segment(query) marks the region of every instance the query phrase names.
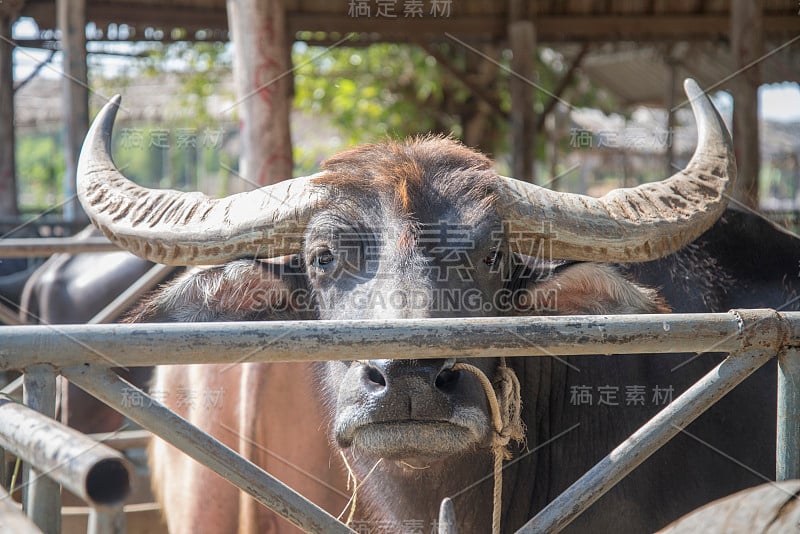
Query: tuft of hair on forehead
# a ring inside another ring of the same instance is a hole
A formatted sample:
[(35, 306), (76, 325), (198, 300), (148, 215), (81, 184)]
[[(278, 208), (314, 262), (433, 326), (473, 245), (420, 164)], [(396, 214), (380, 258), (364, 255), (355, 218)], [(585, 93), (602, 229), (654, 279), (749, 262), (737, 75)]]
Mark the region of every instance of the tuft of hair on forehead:
[(316, 185), (326, 186), (341, 191), (352, 189), (384, 193), (393, 196), (398, 208), (408, 213), (419, 201), (430, 202), (429, 195), (471, 199), (487, 205), (495, 200), (492, 180), (495, 175), (492, 161), (484, 155), (449, 137), (426, 135), (403, 140), (364, 145), (344, 151), (324, 161), (321, 167), (326, 173), (315, 180)]

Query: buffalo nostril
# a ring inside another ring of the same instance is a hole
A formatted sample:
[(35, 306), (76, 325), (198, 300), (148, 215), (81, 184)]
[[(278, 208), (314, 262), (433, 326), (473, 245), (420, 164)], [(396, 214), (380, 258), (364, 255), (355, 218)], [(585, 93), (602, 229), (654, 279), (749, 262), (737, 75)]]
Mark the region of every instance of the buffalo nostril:
[(376, 368), (371, 366), (367, 366), (365, 375), (367, 380), (373, 384), (382, 387), (386, 387), (386, 381), (384, 375)]
[(444, 392), (450, 392), (454, 390), (460, 378), (460, 371), (448, 369), (443, 369), (436, 378), (435, 383), (436, 388)]

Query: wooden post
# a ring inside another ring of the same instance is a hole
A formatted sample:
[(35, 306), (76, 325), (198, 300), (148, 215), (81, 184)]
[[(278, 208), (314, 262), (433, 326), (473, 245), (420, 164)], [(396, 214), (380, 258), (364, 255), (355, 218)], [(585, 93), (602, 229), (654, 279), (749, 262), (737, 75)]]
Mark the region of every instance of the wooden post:
[(57, 0), (57, 16), (58, 26), (61, 33), (61, 44), (63, 56), (62, 105), (64, 112), (64, 139), (65, 171), (63, 189), (66, 202), (63, 207), (64, 220), (71, 221), (86, 219), (77, 199), (75, 186), (77, 162), (81, 146), (88, 128), (89, 117), (88, 104), (89, 94), (86, 55), (86, 0)]
[(234, 49), (234, 74), (237, 92), (237, 108), (240, 125), (241, 148), (239, 173), (242, 180), (232, 186), (233, 191), (247, 190), (257, 186), (271, 184), (291, 178), (293, 165), (289, 123), (291, 81), (289, 43), (284, 7), (281, 0), (227, 0), (228, 17)]
[(763, 26), (760, 0), (733, 0), (731, 4), (731, 46), (735, 69), (742, 70), (732, 80), (732, 89), (734, 100), (733, 127), (733, 138), (738, 170), (738, 176), (734, 192), (734, 197), (749, 207), (757, 209), (759, 204), (758, 191), (758, 177), (760, 166), (758, 117), (758, 89), (761, 79), (760, 64), (757, 60), (763, 55)]
[(536, 136), (533, 87), (535, 72), (535, 28), (532, 21), (524, 19), (524, 7), (520, 1), (512, 0), (510, 4), (511, 15), (508, 30), (509, 43), (513, 56), (511, 63), (512, 73), (510, 77), (511, 114), (512, 158), (513, 177), (524, 181), (535, 182), (534, 161)]
[(665, 164), (666, 172), (665, 176), (671, 176), (677, 171), (673, 166), (675, 156), (674, 131), (676, 124), (675, 118), (676, 98), (678, 95), (679, 86), (678, 63), (675, 59), (668, 56), (666, 62), (668, 68), (667, 83), (664, 103), (667, 112), (666, 131), (664, 137), (666, 145), (665, 148)]
[(17, 195), (15, 165), (15, 148), (13, 86), (13, 67), (11, 33), (11, 27), (16, 15), (16, 6), (13, 1), (10, 6), (5, 4), (0, 4), (0, 217), (14, 217), (18, 215)]

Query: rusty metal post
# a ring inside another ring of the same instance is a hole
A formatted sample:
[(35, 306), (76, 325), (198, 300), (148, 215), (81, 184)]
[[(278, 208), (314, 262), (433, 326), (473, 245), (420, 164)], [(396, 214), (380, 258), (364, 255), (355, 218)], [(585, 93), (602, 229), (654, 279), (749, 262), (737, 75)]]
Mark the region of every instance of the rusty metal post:
[[(350, 534), (354, 532), (323, 510), (214, 438), (201, 431), (148, 395), (109, 370), (87, 366), (63, 370), (63, 374), (72, 382), (198, 461), (253, 497), (258, 501), (305, 531), (326, 534), (345, 533)], [(141, 405), (124, 401), (133, 394), (145, 400)]]
[(791, 348), (778, 355), (777, 441), (776, 470), (776, 480), (800, 479), (800, 349)]
[[(46, 534), (59, 534), (61, 525), (61, 506), (60, 487), (58, 483), (51, 479), (43, 476), (42, 472), (26, 463), (23, 473), (23, 482), (25, 489), (23, 500), (23, 505), (27, 515)], [(34, 365), (25, 369), (23, 384), (23, 401), (26, 406), (52, 419), (55, 415), (56, 391), (56, 372), (54, 368), (48, 365)]]

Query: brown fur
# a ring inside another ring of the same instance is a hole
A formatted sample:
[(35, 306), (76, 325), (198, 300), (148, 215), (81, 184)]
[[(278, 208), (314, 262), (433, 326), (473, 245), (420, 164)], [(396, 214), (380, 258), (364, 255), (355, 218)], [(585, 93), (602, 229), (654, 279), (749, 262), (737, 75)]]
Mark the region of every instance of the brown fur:
[[(164, 396), (163, 403), (196, 426), (215, 437), (336, 516), (347, 503), (344, 475), (338, 460), (328, 446), (311, 368), (309, 364), (267, 364), (241, 363), (237, 365), (164, 366), (157, 368), (151, 391)], [(293, 308), (290, 296), (303, 288), (304, 277), (287, 275), (288, 263), (274, 260), (267, 262), (237, 262), (208, 269), (198, 269), (168, 285), (131, 314), (128, 322), (299, 319), (312, 318), (308, 311)], [(151, 484), (171, 533), (217, 532), (222, 533), (295, 533), (299, 530), (167, 443), (155, 438), (149, 446)], [(205, 402), (209, 392), (214, 403)], [(187, 395), (195, 395), (194, 403), (187, 399)]]
[(324, 161), (320, 167), (328, 172), (316, 180), (317, 184), (350, 194), (356, 191), (376, 191), (394, 196), (397, 207), (407, 213), (416, 205), (425, 204), (431, 192), (429, 186), (434, 179), (446, 175), (450, 180), (448, 187), (486, 207), (494, 203), (495, 197), (491, 187), (491, 180), (494, 176), (492, 161), (485, 156), (465, 147), (451, 138), (432, 136), (422, 136), (400, 142), (390, 141), (386, 143), (365, 145), (344, 151)]

